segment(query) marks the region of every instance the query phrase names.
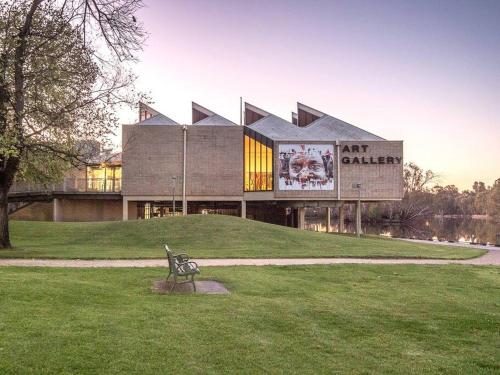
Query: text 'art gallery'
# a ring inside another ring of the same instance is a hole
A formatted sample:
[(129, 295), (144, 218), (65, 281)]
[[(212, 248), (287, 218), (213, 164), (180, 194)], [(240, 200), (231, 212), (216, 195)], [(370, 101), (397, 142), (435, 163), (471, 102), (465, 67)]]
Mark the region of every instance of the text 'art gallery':
[(278, 224), (303, 228), (306, 207), (325, 208), (329, 218), (332, 209), (338, 209), (342, 219), (346, 204), (356, 205), (359, 222), (360, 202), (369, 202), (399, 200), (403, 197), (403, 142), (387, 140), (308, 106), (298, 103), (296, 112), (292, 113), (290, 122), (253, 105), (244, 103), (241, 126), (195, 103), (192, 104), (192, 124), (182, 125), (141, 102), (139, 108), (139, 123), (122, 126), (122, 152), (114, 155), (108, 150), (100, 150), (85, 167), (69, 172), (61, 183), (46, 188), (19, 183), (14, 186), (9, 196), (12, 208), (12, 218), (27, 220), (86, 221), (147, 219), (172, 215), (207, 214), (211, 213), (233, 215)]

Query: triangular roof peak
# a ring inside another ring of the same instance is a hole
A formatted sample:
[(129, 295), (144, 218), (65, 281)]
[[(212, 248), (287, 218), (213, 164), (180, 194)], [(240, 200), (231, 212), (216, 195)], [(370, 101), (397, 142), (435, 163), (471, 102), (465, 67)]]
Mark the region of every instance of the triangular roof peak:
[(139, 122), (141, 122), (149, 118), (157, 115), (161, 113), (157, 111), (145, 103), (141, 101), (139, 101)]
[(236, 124), (222, 116), (192, 101), (192, 124), (195, 125), (236, 125)]
[(325, 115), (325, 113), (306, 105), (299, 102), (297, 102), (297, 106), (298, 120), (297, 122), (299, 127), (303, 127), (308, 125), (316, 120), (321, 117)]
[(140, 101), (139, 104), (139, 120), (138, 125), (178, 125), (178, 123), (166, 116), (161, 113), (145, 103)]
[(198, 104), (199, 103), (192, 102), (192, 123), (194, 124), (208, 117), (215, 115), (216, 113)]
[(317, 116), (320, 117), (326, 114), (326, 113), (323, 112), (311, 107), (299, 102), (297, 102), (297, 108), (298, 110), (302, 110)]
[(263, 118), (272, 114), (262, 109), (247, 102), (245, 102), (245, 108), (244, 125), (250, 125)]

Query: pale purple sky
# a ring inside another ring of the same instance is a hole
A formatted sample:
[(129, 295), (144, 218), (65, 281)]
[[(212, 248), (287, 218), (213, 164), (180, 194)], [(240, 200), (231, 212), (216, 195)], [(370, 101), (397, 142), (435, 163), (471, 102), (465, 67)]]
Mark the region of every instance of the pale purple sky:
[[(456, 184), (460, 189), (470, 188), (475, 179), (491, 184), (500, 176), (500, 1), (352, 1), (327, 1), (145, 0), (146, 6), (138, 17), (151, 35), (135, 69), (139, 76), (138, 87), (151, 93), (154, 108), (181, 123), (190, 123), (192, 100), (238, 123), (239, 119), (239, 97), (288, 120), (299, 101), (388, 139), (404, 141), (404, 161), (413, 161), (440, 174), (442, 184)], [(123, 114), (123, 123), (135, 122), (135, 116)]]

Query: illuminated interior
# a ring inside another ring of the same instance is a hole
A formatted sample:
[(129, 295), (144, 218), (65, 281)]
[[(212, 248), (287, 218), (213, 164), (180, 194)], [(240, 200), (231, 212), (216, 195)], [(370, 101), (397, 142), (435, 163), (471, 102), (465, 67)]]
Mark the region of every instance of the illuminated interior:
[(245, 127), (244, 144), (244, 191), (248, 192), (257, 191), (273, 191), (273, 141), (250, 129)]
[(121, 191), (121, 166), (112, 165), (108, 165), (102, 164), (103, 165), (89, 166), (87, 168), (87, 175), (86, 179), (87, 185), (87, 191), (106, 192), (117, 192)]

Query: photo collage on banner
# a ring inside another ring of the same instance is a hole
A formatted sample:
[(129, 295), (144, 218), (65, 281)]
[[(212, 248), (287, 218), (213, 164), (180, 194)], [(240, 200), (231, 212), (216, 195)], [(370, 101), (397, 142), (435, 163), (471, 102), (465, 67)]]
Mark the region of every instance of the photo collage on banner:
[(304, 190), (311, 191), (334, 190), (333, 167), (333, 145), (317, 144), (279, 144), (279, 159), (280, 163), (279, 176), (279, 190)]

